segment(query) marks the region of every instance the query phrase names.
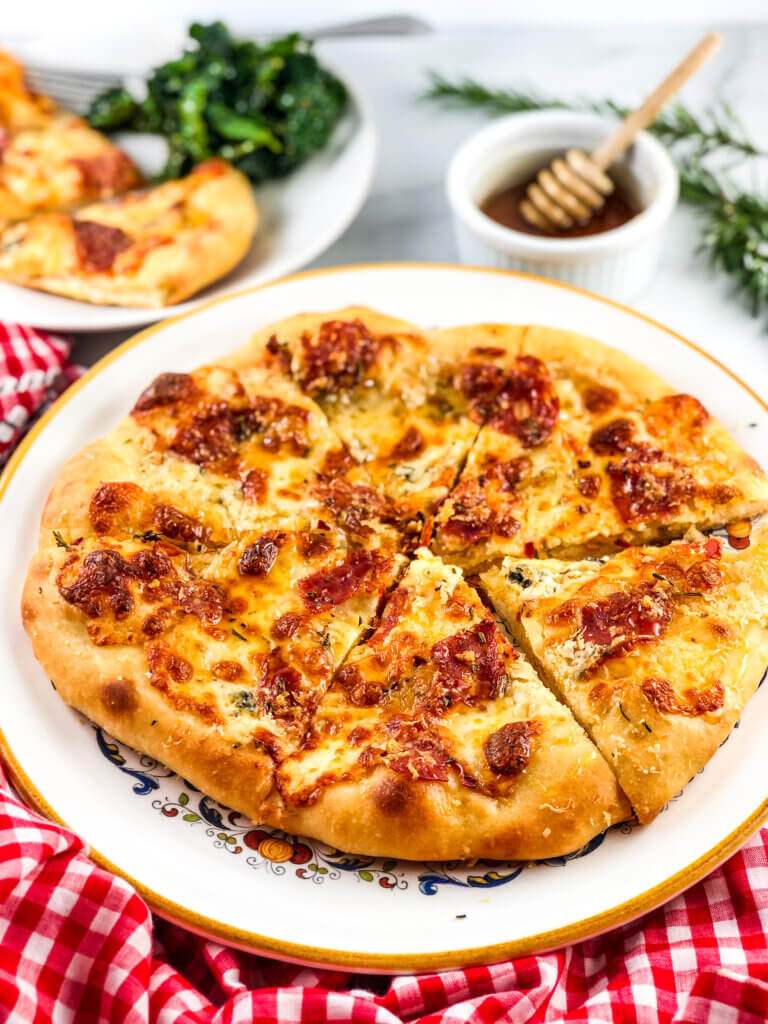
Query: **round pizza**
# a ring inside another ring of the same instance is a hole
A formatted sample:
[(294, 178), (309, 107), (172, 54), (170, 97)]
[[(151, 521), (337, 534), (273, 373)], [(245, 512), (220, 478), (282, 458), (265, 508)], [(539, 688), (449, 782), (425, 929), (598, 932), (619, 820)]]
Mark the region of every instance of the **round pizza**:
[(39, 548), (29, 567), (21, 613), (35, 652), (62, 698), (122, 741), (162, 761), (209, 795), (259, 822), (308, 835), (350, 852), (412, 859), (536, 859), (568, 854), (632, 815), (647, 823), (706, 763), (736, 723), (768, 664), (768, 539), (760, 529), (731, 548), (707, 532), (725, 525), (743, 539), (768, 505), (768, 479), (694, 396), (677, 393), (651, 372), (610, 346), (559, 329), (491, 324), (428, 331), (359, 306), (329, 313), (303, 314), (259, 330), (243, 348), (189, 374), (168, 370), (149, 384), (114, 431), (80, 451), (61, 471), (42, 513)]

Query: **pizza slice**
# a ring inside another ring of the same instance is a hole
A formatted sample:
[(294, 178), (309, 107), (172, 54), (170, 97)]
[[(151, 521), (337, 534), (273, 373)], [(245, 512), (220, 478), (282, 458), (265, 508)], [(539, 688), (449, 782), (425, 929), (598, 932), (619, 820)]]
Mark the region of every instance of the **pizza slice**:
[(164, 540), (120, 534), (95, 536), (41, 549), (30, 570), (23, 601), (23, 617), (40, 661), (55, 679), (60, 696), (122, 740), (155, 756), (211, 795), (258, 819), (259, 805), (272, 784), (272, 760), (296, 749), (335, 669), (368, 626), (401, 567), (402, 557), (391, 552), (350, 549), (342, 531), (298, 522), (289, 527), (281, 523), (262, 533), (246, 533), (219, 551), (194, 552)]
[(31, 93), (25, 85), (22, 67), (6, 52), (0, 50), (0, 230), (11, 223), (40, 213), (70, 209), (98, 199), (106, 199), (139, 185), (138, 172), (127, 155), (79, 117), (61, 110), (47, 97)]
[[(161, 374), (139, 397), (130, 416), (112, 437), (111, 446), (124, 453), (131, 448), (138, 454), (141, 475), (158, 493), (175, 481), (176, 503), (193, 503), (201, 509), (215, 505), (224, 511), (237, 530), (251, 529), (274, 516), (310, 516), (342, 527), (355, 545), (400, 548), (403, 544), (402, 524), (392, 503), (372, 488), (364, 467), (357, 466), (317, 405), (287, 379), (257, 367), (212, 366), (184, 374)], [(349, 467), (355, 466), (354, 477), (350, 477)]]
[(677, 394), (650, 371), (622, 353), (583, 336), (535, 325), (524, 332), (514, 386), (506, 385), (490, 399), (497, 408), (480, 435), (455, 490), (440, 511), (436, 528), (436, 550), (462, 565), (476, 567), (505, 555), (532, 557), (534, 553), (573, 557), (612, 552), (632, 543), (656, 542), (683, 535), (692, 525), (703, 530), (755, 516), (768, 508), (768, 481), (759, 466), (739, 448), (720, 423), (691, 395)]
[(745, 551), (723, 551), (720, 540), (698, 536), (657, 548), (630, 548), (606, 561), (563, 562), (552, 559), (529, 560), (505, 559), (501, 566), (480, 574), (491, 600), (554, 690), (564, 700), (613, 768), (641, 823), (650, 822), (707, 762), (732, 729), (768, 666), (768, 535), (763, 531)]
[(230, 543), (236, 535), (235, 523), (216, 486), (208, 487), (196, 467), (181, 463), (165, 474), (159, 459), (145, 451), (142, 437), (129, 421), (122, 423), (109, 435), (89, 445), (67, 462), (60, 472), (48, 496), (41, 519), (39, 545), (46, 548), (54, 539), (60, 546), (74, 545), (87, 538), (116, 535), (155, 540), (163, 539), (191, 551), (215, 549)]
[[(457, 472), (477, 434), (481, 417), (477, 379), (465, 368), (479, 359), (471, 351), (493, 345), (496, 360), (508, 357), (508, 347), (518, 343), (518, 329), (482, 326), (445, 332), (423, 332), (409, 324), (358, 306), (331, 313), (307, 314), (279, 322), (260, 331), (236, 357), (238, 364), (256, 361), (290, 377), (321, 406), (330, 423), (372, 485), (394, 503), (402, 522), (411, 523), (416, 535), (453, 485)], [(353, 467), (347, 475), (354, 480), (356, 471)]]
[(347, 851), (417, 859), (485, 857), (515, 860), (572, 852), (630, 812), (608, 766), (567, 711), (542, 684), (459, 571), (421, 549), (386, 605), (374, 634), (350, 653), (319, 705), (310, 730), (300, 750), (283, 760), (277, 769), (276, 789), (263, 809), (266, 821), (293, 831), (305, 832)]
[(0, 279), (92, 303), (159, 307), (179, 302), (228, 273), (248, 252), (257, 225), (258, 215), (251, 188), (245, 176), (223, 161), (213, 159), (199, 165), (187, 177), (123, 195), (106, 202), (83, 207), (74, 214), (39, 214), (5, 229), (0, 236)]

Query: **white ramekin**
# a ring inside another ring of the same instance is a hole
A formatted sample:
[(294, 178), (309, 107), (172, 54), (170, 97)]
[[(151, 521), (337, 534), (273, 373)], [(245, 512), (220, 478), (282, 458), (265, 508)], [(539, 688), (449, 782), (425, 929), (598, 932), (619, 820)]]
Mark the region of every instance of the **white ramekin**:
[(627, 179), (643, 211), (619, 228), (582, 238), (559, 239), (530, 235), (504, 227), (480, 212), (480, 204), (505, 185), (527, 180), (554, 157), (573, 145), (587, 151), (609, 134), (615, 123), (597, 115), (554, 110), (511, 115), (496, 121), (468, 139), (455, 154), (448, 168), (446, 183), (448, 199), (452, 209), (460, 259), (467, 264), (499, 267), (555, 278), (621, 301), (636, 295), (651, 279), (659, 259), (664, 229), (678, 197), (677, 169), (663, 147), (644, 131), (616, 165), (618, 179)]

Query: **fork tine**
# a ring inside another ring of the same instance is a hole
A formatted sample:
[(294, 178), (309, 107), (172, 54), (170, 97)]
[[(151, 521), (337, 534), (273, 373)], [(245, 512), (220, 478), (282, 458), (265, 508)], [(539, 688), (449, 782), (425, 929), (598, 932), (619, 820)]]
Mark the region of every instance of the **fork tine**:
[(94, 98), (106, 89), (123, 84), (120, 76), (101, 73), (72, 71), (35, 65), (28, 65), (25, 70), (27, 81), (33, 91), (49, 95), (59, 104), (77, 113), (84, 113)]
[(78, 96), (89, 96), (93, 95), (98, 91), (98, 87), (93, 85), (84, 85), (77, 83), (67, 83), (57, 82), (41, 77), (31, 75), (27, 77), (28, 84), (36, 91), (48, 91), (55, 92)]
[(90, 83), (97, 82), (116, 83), (122, 80), (121, 76), (117, 74), (103, 71), (78, 70), (37, 64), (25, 64), (25, 72), (35, 75), (68, 81), (86, 82)]
[(58, 106), (78, 114), (84, 112), (98, 93), (92, 89), (84, 92), (67, 88), (53, 87), (43, 81), (28, 77), (29, 84), (34, 92), (44, 94), (52, 98)]

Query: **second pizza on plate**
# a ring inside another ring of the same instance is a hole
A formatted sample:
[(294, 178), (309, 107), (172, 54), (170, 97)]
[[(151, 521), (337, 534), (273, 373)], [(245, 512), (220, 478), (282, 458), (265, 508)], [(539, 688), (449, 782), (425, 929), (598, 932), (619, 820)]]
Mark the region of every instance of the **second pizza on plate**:
[(705, 532), (738, 521), (742, 535), (768, 507), (768, 480), (694, 396), (680, 394), (620, 351), (590, 339), (546, 327), (485, 324), (430, 331), (360, 306), (329, 312), (303, 313), (262, 329), (240, 350), (192, 373), (168, 371), (147, 386), (116, 430), (72, 457), (49, 496), (24, 594), (22, 616), (34, 649), (61, 696), (118, 738), (161, 760), (214, 798), (262, 822), (313, 836), (350, 852), (418, 859), (524, 859), (565, 855), (632, 814), (646, 823), (704, 766), (741, 715), (768, 662), (768, 545), (761, 527), (738, 553)]
[(251, 185), (241, 173), (221, 159), (205, 161), (184, 178), (142, 188), (139, 172), (125, 153), (76, 115), (61, 110), (47, 97), (31, 93), (24, 84), (23, 68), (7, 54), (0, 50), (0, 280), (96, 304), (158, 308), (181, 301), (228, 273), (248, 252), (259, 220)]

